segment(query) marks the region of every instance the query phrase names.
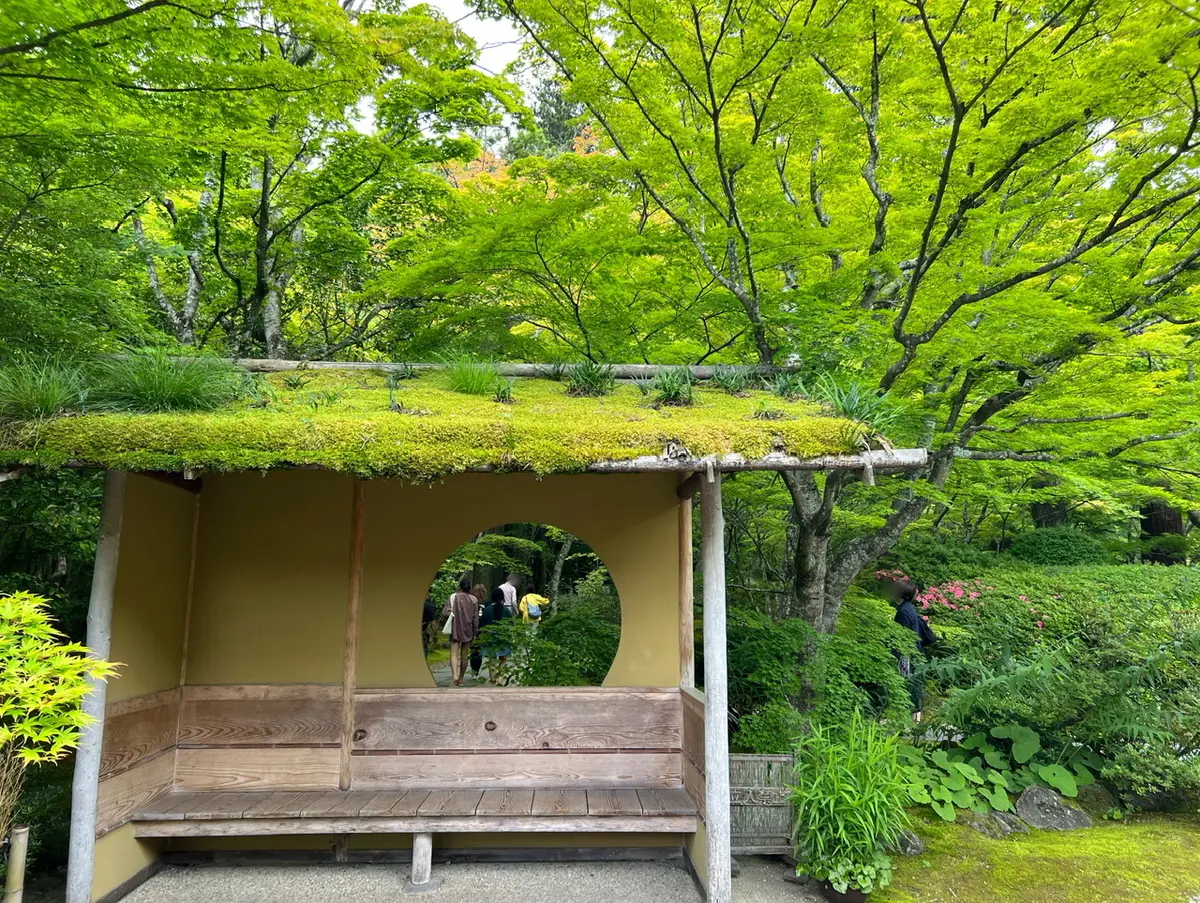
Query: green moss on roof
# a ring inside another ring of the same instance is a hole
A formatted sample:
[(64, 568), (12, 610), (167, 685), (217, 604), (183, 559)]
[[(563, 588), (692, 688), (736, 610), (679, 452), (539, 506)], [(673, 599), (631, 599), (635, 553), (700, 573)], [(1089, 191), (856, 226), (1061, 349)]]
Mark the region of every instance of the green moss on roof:
[[(246, 399), (211, 412), (156, 414), (86, 414), (0, 427), (0, 461), (55, 466), (74, 463), (131, 470), (200, 471), (260, 470), (307, 464), (366, 476), (389, 475), (424, 481), (477, 467), (550, 473), (584, 471), (590, 464), (661, 454), (667, 442), (680, 441), (694, 457), (737, 453), (755, 459), (775, 450), (804, 458), (852, 451), (857, 426), (808, 401), (788, 402), (763, 392), (735, 398), (715, 388), (698, 388), (693, 407), (657, 408), (633, 386), (619, 385), (613, 394), (600, 398), (570, 398), (563, 383), (525, 378), (516, 382), (512, 405), (449, 391), (443, 374), (436, 372), (400, 384), (395, 396), (407, 412), (392, 411), (383, 375), (323, 371), (308, 373), (304, 387), (288, 389), (281, 374), (263, 378), (271, 387), (267, 404)], [(765, 397), (770, 408), (787, 412), (787, 420), (754, 419)]]

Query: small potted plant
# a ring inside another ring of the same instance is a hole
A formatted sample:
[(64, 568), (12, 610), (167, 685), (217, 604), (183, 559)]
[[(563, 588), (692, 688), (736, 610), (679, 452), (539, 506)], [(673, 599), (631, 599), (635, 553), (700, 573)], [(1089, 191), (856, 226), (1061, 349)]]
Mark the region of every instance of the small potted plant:
[(894, 848), (908, 820), (905, 808), (907, 793), (897, 755), (897, 739), (856, 712), (847, 724), (834, 727), (814, 724), (807, 735), (797, 740), (794, 779), (791, 796), (796, 818), (793, 839), (798, 863), (797, 872), (819, 882), (824, 896), (831, 901), (863, 901), (873, 891), (891, 883), (891, 860), (887, 851)]

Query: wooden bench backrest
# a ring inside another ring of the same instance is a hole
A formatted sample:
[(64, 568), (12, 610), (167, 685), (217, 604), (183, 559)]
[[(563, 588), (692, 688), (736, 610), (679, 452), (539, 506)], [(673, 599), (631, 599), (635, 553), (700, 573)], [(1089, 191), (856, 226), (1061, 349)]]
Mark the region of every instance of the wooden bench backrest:
[[(364, 690), (355, 694), (353, 742), (350, 754), (351, 789), (558, 787), (601, 788), (681, 786), (682, 708), (678, 689), (579, 688), (561, 689), (506, 688), (445, 690)], [(336, 789), (340, 757), (341, 692), (338, 686), (243, 686), (239, 687), (184, 687), (180, 714), (175, 784), (178, 790)]]

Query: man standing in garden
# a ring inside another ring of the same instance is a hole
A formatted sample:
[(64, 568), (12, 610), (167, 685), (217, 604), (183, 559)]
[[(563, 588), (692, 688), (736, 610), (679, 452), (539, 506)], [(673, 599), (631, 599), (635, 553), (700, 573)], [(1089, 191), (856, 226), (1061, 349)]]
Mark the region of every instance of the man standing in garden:
[[(923, 658), (927, 656), (928, 649), (937, 643), (938, 639), (924, 618), (920, 616), (915, 604), (918, 588), (915, 582), (905, 576), (894, 581), (891, 586), (892, 603), (897, 607), (895, 622), (916, 633), (916, 648)], [(922, 721), (923, 693), (923, 680), (915, 671), (912, 658), (901, 653), (898, 665), (900, 674), (906, 678), (914, 712), (914, 721), (918, 722)]]
[(504, 595), (504, 605), (508, 609), (511, 616), (516, 617), (518, 610), (518, 589), (520, 582), (519, 574), (509, 573), (505, 582), (501, 584), (500, 589)]

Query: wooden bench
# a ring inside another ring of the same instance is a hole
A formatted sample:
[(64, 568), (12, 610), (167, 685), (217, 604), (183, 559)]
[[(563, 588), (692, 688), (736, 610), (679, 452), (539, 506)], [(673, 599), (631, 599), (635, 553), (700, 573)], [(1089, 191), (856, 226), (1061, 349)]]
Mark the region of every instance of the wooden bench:
[(342, 791), (173, 792), (158, 796), (133, 817), (135, 836), (142, 838), (257, 836), (288, 835), (413, 834), (414, 842), (411, 890), (430, 889), (433, 833), (542, 832), (691, 833), (697, 831), (697, 810), (682, 788), (612, 789), (505, 789)]

